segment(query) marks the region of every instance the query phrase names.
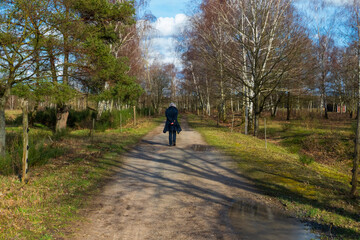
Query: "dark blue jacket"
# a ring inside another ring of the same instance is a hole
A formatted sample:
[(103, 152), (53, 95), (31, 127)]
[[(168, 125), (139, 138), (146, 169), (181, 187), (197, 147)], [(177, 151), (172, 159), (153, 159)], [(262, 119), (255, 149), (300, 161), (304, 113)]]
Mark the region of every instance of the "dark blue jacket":
[(165, 133), (168, 131), (175, 131), (178, 133), (180, 133), (182, 130), (179, 124), (177, 119), (178, 115), (178, 111), (177, 108), (172, 106), (173, 107), (169, 107), (165, 112), (165, 115), (167, 119), (166, 118), (165, 126), (163, 132)]

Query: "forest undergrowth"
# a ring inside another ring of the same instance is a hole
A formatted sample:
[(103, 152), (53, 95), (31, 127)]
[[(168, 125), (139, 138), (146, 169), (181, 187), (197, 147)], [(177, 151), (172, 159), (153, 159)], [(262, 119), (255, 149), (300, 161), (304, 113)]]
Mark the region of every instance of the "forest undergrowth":
[[(142, 137), (159, 124), (159, 119), (139, 118), (136, 127), (130, 122), (121, 128), (103, 129), (96, 131), (90, 137), (90, 129), (72, 130), (56, 138), (52, 135), (51, 131), (39, 128), (30, 130), (46, 137), (46, 144), (50, 145), (48, 149), (57, 149), (56, 154), (49, 154), (49, 158), (38, 164), (32, 165), (29, 172), (29, 179), (27, 184), (22, 184), (16, 174), (0, 174), (0, 239), (50, 239), (66, 237), (66, 232), (73, 223), (82, 220), (80, 209), (84, 208), (91, 197), (95, 195), (113, 174), (113, 168), (121, 166), (121, 154), (139, 141)], [(15, 130), (11, 128), (7, 131), (17, 131), (15, 126)]]
[(189, 115), (189, 121), (192, 127), (200, 132), (207, 142), (233, 158), (244, 176), (252, 180), (262, 192), (279, 200), (289, 211), (308, 223), (316, 229), (322, 231), (324, 239), (359, 239), (360, 233), (360, 201), (350, 197), (351, 165), (351, 160), (354, 143), (352, 141), (354, 135), (352, 121), (335, 115), (329, 120), (323, 120), (310, 118), (287, 121), (267, 118), (267, 149), (264, 140), (265, 133), (264, 128), (264, 121), (261, 121), (260, 133), (258, 138), (241, 133), (243, 126), (240, 122), (235, 122), (233, 129), (231, 123), (221, 123), (218, 127), (216, 120), (209, 118)]

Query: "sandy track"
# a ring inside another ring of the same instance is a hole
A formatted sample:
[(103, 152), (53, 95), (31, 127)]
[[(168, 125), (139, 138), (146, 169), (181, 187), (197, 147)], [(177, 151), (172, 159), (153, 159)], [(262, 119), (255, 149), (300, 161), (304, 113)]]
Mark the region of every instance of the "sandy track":
[(77, 239), (122, 239), (126, 240), (165, 239), (240, 239), (232, 228), (228, 216), (228, 210), (237, 198), (257, 198), (256, 190), (234, 170), (234, 165), (231, 160), (214, 151), (193, 151), (193, 144), (206, 145), (200, 134), (188, 128), (187, 123), (182, 123), (183, 130), (178, 137), (176, 147), (167, 146), (168, 134), (163, 134), (161, 125), (141, 141), (133, 150), (126, 154), (122, 167), (118, 169), (114, 180), (105, 186), (104, 190), (95, 200), (95, 206), (88, 215), (89, 219), (71, 238)]

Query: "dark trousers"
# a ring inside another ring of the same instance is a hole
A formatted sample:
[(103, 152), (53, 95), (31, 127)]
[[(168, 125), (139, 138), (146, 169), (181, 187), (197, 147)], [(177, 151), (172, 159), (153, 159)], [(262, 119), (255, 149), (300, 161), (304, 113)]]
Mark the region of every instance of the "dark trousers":
[(176, 143), (176, 131), (169, 131), (169, 145), (172, 145)]

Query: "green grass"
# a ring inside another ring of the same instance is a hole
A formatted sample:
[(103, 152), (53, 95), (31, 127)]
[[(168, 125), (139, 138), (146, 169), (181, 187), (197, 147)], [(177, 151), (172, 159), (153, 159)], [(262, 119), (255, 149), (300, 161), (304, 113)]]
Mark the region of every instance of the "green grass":
[[(312, 158), (317, 162), (326, 164), (347, 171), (350, 163), (351, 165), (354, 148), (354, 131), (352, 126), (353, 122), (349, 118), (344, 118), (339, 120), (333, 119), (320, 121), (316, 119), (312, 120), (294, 120), (290, 122), (286, 122), (268, 119), (267, 136), (270, 141), (276, 142), (285, 147), (289, 151), (293, 153), (299, 153)], [(264, 138), (264, 131), (263, 124), (261, 124), (259, 138)]]
[[(47, 163), (49, 159), (56, 157), (65, 153), (67, 148), (61, 148), (53, 144), (51, 138), (53, 134), (50, 130), (42, 128), (31, 128), (29, 134), (29, 165), (30, 167), (43, 165)], [(16, 175), (20, 173), (22, 157), (23, 146), (22, 137), (22, 127), (7, 127), (6, 143), (7, 151), (5, 158), (0, 160), (0, 174), (9, 175), (14, 174)]]
[(110, 178), (121, 164), (121, 154), (132, 145), (136, 143), (147, 133), (159, 124), (159, 119), (151, 120), (141, 120), (135, 128), (127, 128), (122, 131), (116, 129), (103, 132), (96, 132), (92, 138), (88, 137), (89, 131), (85, 130), (72, 131), (57, 144), (61, 148), (68, 146), (68, 151), (54, 159), (50, 159), (47, 164), (30, 169), (30, 179), (27, 185), (22, 185), (16, 176), (0, 176), (0, 239), (44, 239), (67, 238), (65, 231), (75, 222), (82, 220), (78, 214), (80, 209), (84, 207), (92, 195), (96, 194), (109, 176)]
[[(222, 127), (216, 128), (216, 122), (211, 120), (201, 121), (199, 117), (190, 114), (189, 118), (191, 126), (200, 132), (209, 144), (214, 146), (233, 158), (237, 163), (242, 173), (256, 184), (261, 192), (278, 199), (291, 211), (295, 212), (297, 216), (310, 222), (316, 223), (317, 227), (328, 232), (332, 225), (332, 232), (337, 234), (339, 239), (359, 239), (360, 231), (359, 201), (349, 198), (348, 194), (349, 190), (350, 174), (345, 174), (342, 170), (310, 160), (307, 155), (306, 165), (300, 160), (304, 157), (299, 152), (302, 147), (303, 139), (313, 132), (324, 133), (328, 129), (321, 129), (305, 131), (305, 129), (296, 130), (296, 126), (289, 125), (283, 127), (279, 124), (278, 128), (283, 128), (284, 134), (295, 135), (300, 131), (304, 133), (299, 137), (286, 138), (279, 144), (268, 143), (268, 147), (266, 150), (264, 140), (235, 132), (231, 133), (230, 129)], [(270, 128), (269, 133), (274, 135), (277, 130)]]

